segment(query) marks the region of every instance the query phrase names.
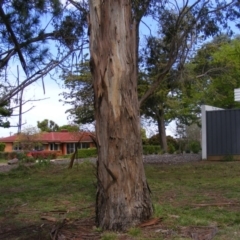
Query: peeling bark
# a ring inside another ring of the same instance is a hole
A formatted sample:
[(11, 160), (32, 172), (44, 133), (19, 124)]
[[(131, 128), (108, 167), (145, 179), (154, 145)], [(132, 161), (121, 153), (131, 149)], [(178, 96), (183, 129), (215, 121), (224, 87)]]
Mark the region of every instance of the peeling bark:
[(90, 48), (91, 58), (90, 63), (93, 79), (95, 102), (96, 134), (98, 146), (98, 183), (96, 207), (96, 220), (97, 226), (103, 229), (116, 230), (125, 230), (146, 220), (150, 217), (153, 211), (148, 187), (144, 171), (142, 156), (142, 146), (140, 132), (139, 103), (137, 93), (136, 29), (136, 25), (131, 14), (131, 5), (129, 0), (90, 0), (90, 16), (89, 20)]

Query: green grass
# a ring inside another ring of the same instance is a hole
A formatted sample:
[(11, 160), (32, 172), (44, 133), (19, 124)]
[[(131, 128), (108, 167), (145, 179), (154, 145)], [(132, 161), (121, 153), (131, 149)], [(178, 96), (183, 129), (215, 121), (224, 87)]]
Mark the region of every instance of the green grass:
[[(151, 188), (155, 211), (155, 216), (163, 218), (163, 224), (173, 229), (189, 226), (217, 226), (220, 230), (214, 239), (234, 239), (231, 228), (236, 228), (235, 234), (239, 235), (240, 233), (238, 225), (240, 221), (240, 191), (239, 187), (240, 181), (240, 162), (204, 162), (200, 163), (177, 165), (169, 166), (165, 165), (160, 166), (147, 166), (146, 169), (149, 184)], [(226, 238), (228, 230), (230, 235)]]
[(0, 164), (3, 163), (7, 163), (7, 160), (3, 159), (0, 159)]
[[(154, 217), (162, 218), (159, 226), (155, 229), (149, 230), (142, 228), (130, 228), (128, 232), (124, 234), (125, 239), (137, 239), (141, 240), (154, 239), (166, 239), (166, 231), (171, 235), (167, 235), (168, 239), (192, 239), (187, 237), (183, 238), (180, 234), (182, 230), (188, 227), (201, 227), (218, 226), (218, 232), (214, 239), (218, 240), (229, 239), (238, 239), (240, 234), (240, 162), (197, 162), (199, 163), (175, 165), (146, 165), (146, 173), (148, 182), (152, 192), (152, 198), (154, 206)], [(0, 226), (21, 229), (32, 224), (35, 226), (41, 226), (45, 224), (41, 232), (42, 236), (31, 235), (32, 239), (49, 239), (49, 224), (40, 218), (54, 218), (58, 223), (65, 219), (71, 223), (78, 221), (93, 218), (95, 213), (94, 207), (96, 190), (95, 185), (96, 181), (94, 173), (95, 169), (93, 165), (87, 161), (82, 164), (75, 165), (73, 169), (68, 170), (66, 165), (36, 165), (30, 168), (22, 166), (7, 173), (0, 173)], [(116, 233), (96, 231), (91, 227), (89, 231), (101, 235), (101, 239), (117, 239), (121, 236)], [(27, 239), (21, 231), (22, 238), (17, 239)], [(7, 235), (6, 239), (16, 239)], [(34, 234), (33, 230), (30, 234)]]
[(31, 219), (32, 222), (41, 222), (41, 216), (45, 215), (54, 217), (58, 220), (65, 218), (77, 219), (91, 215), (94, 209), (88, 206), (94, 203), (95, 193), (93, 167), (88, 163), (84, 163), (80, 167), (69, 170), (65, 166), (57, 165), (45, 167), (38, 166), (31, 168), (27, 168), (23, 166), (8, 173), (0, 174), (1, 183), (0, 188), (0, 226), (3, 218), (5, 224), (8, 222), (19, 226)]

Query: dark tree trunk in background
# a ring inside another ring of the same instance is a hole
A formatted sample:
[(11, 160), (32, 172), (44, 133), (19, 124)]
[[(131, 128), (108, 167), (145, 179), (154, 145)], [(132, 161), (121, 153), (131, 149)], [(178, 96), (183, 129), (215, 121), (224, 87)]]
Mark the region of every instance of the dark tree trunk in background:
[(156, 116), (157, 116), (157, 120), (159, 136), (160, 144), (161, 147), (166, 153), (168, 149), (167, 144), (166, 133), (164, 117), (164, 112), (161, 108), (161, 110), (159, 110)]
[(132, 17), (130, 0), (90, 0), (90, 18), (89, 22), (90, 44), (90, 50), (91, 56), (90, 65), (93, 76), (93, 80), (95, 101), (96, 134), (98, 145), (98, 183), (96, 209), (96, 220), (97, 226), (103, 229), (116, 230), (125, 230), (130, 227), (136, 225), (145, 220), (149, 219), (152, 213), (152, 206), (143, 166), (142, 153), (142, 146), (140, 132), (139, 105), (137, 93), (136, 34), (136, 27)]

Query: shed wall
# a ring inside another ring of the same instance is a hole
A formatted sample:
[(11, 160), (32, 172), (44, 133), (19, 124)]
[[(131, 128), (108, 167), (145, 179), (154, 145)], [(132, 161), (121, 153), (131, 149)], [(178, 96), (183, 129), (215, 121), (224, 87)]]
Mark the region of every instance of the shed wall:
[(207, 156), (215, 156), (236, 155), (240, 155), (240, 109), (233, 110), (215, 111), (210, 111), (206, 113), (207, 131)]

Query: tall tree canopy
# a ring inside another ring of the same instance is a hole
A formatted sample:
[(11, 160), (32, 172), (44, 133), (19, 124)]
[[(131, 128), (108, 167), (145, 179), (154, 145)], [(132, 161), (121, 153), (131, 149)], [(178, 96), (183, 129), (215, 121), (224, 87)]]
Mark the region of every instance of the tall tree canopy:
[(196, 105), (205, 104), (227, 109), (240, 107), (239, 103), (234, 101), (234, 89), (240, 87), (239, 54), (240, 41), (239, 38), (232, 39), (226, 36), (220, 36), (215, 38), (210, 42), (205, 44), (197, 53), (193, 59), (186, 66), (188, 73), (185, 75), (186, 79), (185, 83), (187, 88), (184, 94), (185, 99), (190, 96), (193, 104), (194, 100)]

